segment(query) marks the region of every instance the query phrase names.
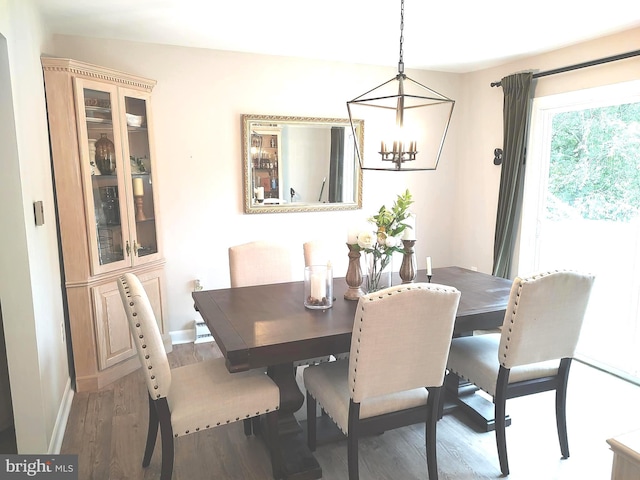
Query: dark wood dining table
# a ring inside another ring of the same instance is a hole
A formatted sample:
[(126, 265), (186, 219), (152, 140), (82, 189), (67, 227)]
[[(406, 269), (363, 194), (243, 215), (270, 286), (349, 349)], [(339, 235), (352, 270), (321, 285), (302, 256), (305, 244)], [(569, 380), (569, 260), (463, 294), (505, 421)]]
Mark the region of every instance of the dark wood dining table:
[[(348, 288), (344, 278), (334, 278), (333, 292), (335, 299), (331, 308), (324, 310), (305, 309), (303, 302), (304, 282), (294, 282), (193, 292), (195, 307), (200, 313), (226, 360), (227, 369), (232, 373), (257, 368), (267, 368), (267, 372), (280, 388), (281, 398), (279, 428), (284, 469), (284, 478), (300, 480), (321, 478), (322, 472), (320, 466), (307, 447), (303, 432), (293, 414), (303, 406), (304, 397), (295, 379), (294, 362), (311, 358), (339, 354), (350, 350), (352, 328), (357, 302), (343, 299), (343, 294)], [(454, 336), (469, 335), (475, 330), (495, 329), (502, 324), (512, 281), (459, 267), (435, 268), (430, 282), (453, 286), (462, 292), (454, 328)], [(417, 272), (414, 282), (427, 282), (426, 272), (422, 270)], [(396, 273), (394, 284), (402, 282)]]

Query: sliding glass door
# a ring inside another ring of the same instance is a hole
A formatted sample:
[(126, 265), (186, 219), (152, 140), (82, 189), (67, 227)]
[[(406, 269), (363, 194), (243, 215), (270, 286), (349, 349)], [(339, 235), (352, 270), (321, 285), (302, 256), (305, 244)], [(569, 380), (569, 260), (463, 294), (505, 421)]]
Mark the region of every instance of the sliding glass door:
[(597, 279), (577, 352), (579, 358), (624, 377), (640, 383), (640, 81), (534, 99), (532, 124), (526, 172), (518, 274), (557, 268), (570, 268), (594, 273)]

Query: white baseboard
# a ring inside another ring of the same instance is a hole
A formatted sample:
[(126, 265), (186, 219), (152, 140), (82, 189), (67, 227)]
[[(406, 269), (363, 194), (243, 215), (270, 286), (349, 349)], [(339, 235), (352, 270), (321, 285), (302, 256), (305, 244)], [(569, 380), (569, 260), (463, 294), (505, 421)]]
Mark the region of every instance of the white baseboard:
[(59, 454), (61, 449), (68, 419), (75, 391), (71, 387), (71, 378), (68, 378), (62, 400), (53, 430), (48, 450), (48, 454)]
[(195, 329), (186, 329), (188, 330), (175, 331), (169, 332), (170, 336), (171, 336), (172, 344), (176, 344), (193, 343), (195, 339)]

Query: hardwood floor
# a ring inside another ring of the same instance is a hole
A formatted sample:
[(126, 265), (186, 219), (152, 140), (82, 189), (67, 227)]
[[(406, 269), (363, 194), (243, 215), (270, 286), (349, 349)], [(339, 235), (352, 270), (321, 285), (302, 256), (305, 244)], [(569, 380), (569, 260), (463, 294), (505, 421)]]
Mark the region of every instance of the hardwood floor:
[[(568, 396), (568, 427), (571, 458), (561, 460), (555, 425), (554, 394), (550, 392), (507, 401), (507, 412), (512, 416), (512, 425), (506, 429), (512, 480), (528, 480), (609, 479), (611, 474), (612, 454), (606, 443), (607, 438), (640, 428), (640, 388), (578, 362), (574, 362), (570, 376)], [(147, 396), (140, 369), (99, 392), (75, 394), (61, 453), (79, 454), (79, 479), (157, 479), (160, 472), (160, 440), (158, 440), (151, 465), (145, 470), (141, 466), (147, 426)], [(208, 478), (243, 480), (272, 478), (268, 452), (259, 438), (244, 436), (242, 422), (179, 438), (175, 442), (175, 464), (173, 478), (177, 480), (196, 480)], [(454, 414), (444, 417), (438, 424), (438, 458), (440, 479), (494, 479), (500, 476), (494, 433), (477, 433)], [(360, 442), (360, 479), (365, 480), (410, 480), (427, 478), (423, 427), (418, 425), (383, 433)], [(316, 456), (323, 470), (324, 479), (347, 480), (347, 450), (345, 440), (333, 444), (317, 447)], [(221, 355), (214, 343), (176, 345), (169, 357), (173, 367)]]

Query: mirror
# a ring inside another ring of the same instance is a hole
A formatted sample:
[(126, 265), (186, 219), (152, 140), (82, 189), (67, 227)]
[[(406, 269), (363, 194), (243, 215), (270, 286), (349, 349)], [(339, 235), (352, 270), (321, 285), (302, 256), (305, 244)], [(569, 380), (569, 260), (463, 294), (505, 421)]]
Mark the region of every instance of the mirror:
[[(355, 148), (352, 129), (348, 119), (319, 118), (260, 115), (242, 115), (242, 143), (244, 179), (244, 213), (277, 213), (359, 209), (362, 205), (362, 177)], [(363, 148), (364, 127), (363, 120), (354, 120), (359, 148)]]

